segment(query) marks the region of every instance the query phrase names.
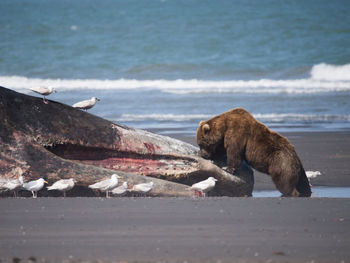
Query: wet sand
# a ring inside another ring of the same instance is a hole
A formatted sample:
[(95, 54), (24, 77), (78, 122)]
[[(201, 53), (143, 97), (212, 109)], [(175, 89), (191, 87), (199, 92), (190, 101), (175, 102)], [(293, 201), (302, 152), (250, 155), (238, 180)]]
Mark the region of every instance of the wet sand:
[(25, 263), (29, 259), (39, 262), (214, 262), (350, 262), (350, 199), (310, 198), (306, 199), (254, 198), (211, 198), (201, 199), (157, 198), (115, 198), (111, 199), (91, 198), (48, 198), (28, 199), (1, 198), (0, 203), (0, 258), (2, 262), (11, 262), (20, 259)]

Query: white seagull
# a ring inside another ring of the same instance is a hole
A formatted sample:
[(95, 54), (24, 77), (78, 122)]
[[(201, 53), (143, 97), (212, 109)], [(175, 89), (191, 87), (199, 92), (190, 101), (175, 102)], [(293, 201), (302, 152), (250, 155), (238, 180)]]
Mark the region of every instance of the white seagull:
[(52, 92), (56, 92), (55, 88), (51, 87), (41, 86), (33, 88), (29, 89), (32, 90), (32, 91), (37, 93), (43, 95), (43, 100), (45, 104), (48, 104), (48, 102), (45, 98), (45, 96), (47, 96), (51, 94)]
[(118, 178), (120, 178), (121, 177), (116, 174), (113, 174), (110, 179), (103, 180), (94, 184), (87, 186), (92, 189), (97, 189), (101, 191), (105, 191), (106, 193), (106, 198), (109, 198), (109, 196), (108, 192), (113, 189), (117, 187), (118, 183)]
[(115, 188), (110, 192), (113, 194), (121, 196), (122, 195), (126, 193), (128, 189), (128, 184), (129, 183), (125, 182), (120, 186)]
[(209, 178), (203, 181), (201, 181), (192, 185), (191, 188), (193, 190), (195, 190), (195, 192), (199, 192), (203, 194), (204, 198), (206, 195), (206, 193), (213, 189), (215, 186), (217, 179), (216, 179), (213, 177), (209, 177)]
[(152, 181), (148, 183), (143, 183), (134, 185), (132, 189), (128, 191), (139, 193), (142, 194), (146, 194), (150, 192), (153, 188), (154, 187), (154, 183)]
[(315, 178), (320, 175), (321, 175), (321, 172), (319, 171), (307, 171), (305, 172), (307, 177), (307, 178), (311, 179)]
[(50, 191), (51, 190), (56, 190), (63, 191), (63, 197), (66, 197), (66, 191), (72, 190), (71, 189), (74, 187), (76, 180), (73, 178), (69, 179), (62, 179), (57, 181), (52, 185), (46, 188)]
[(17, 189), (21, 187), (23, 183), (23, 177), (21, 176), (19, 176), (19, 178), (7, 180), (2, 180), (0, 188), (10, 191), (13, 191), (14, 197), (17, 197)]
[(101, 100), (95, 97), (93, 97), (89, 100), (85, 100), (80, 102), (75, 103), (72, 107), (76, 108), (83, 109), (86, 111), (91, 108), (95, 105), (97, 101), (99, 101)]
[(49, 183), (42, 178), (40, 178), (40, 179), (27, 182), (22, 184), (22, 186), (25, 190), (30, 191), (32, 192), (33, 198), (37, 198), (37, 192), (41, 190), (46, 182), (47, 185)]

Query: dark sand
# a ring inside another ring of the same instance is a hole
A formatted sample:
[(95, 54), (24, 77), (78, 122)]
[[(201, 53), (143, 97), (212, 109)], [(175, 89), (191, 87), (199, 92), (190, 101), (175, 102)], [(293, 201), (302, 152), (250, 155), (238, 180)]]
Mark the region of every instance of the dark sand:
[[(19, 258), (25, 262), (30, 258), (37, 261), (76, 262), (83, 260), (95, 262), (270, 262), (350, 262), (350, 199), (311, 198), (299, 199), (259, 198), (208, 198), (204, 199), (114, 198), (109, 200), (96, 198), (50, 198), (26, 199), (0, 198), (0, 260), (4, 262)], [(306, 170), (321, 170), (322, 175), (311, 181), (313, 185), (332, 186), (350, 186), (350, 133), (346, 132), (285, 133), (297, 150)], [(268, 176), (255, 172), (255, 189), (275, 189)], [(194, 137), (174, 136), (195, 144)]]
[(204, 199), (146, 198), (114, 198), (109, 200), (97, 198), (52, 198), (24, 199), (2, 198), (0, 202), (0, 257), (3, 262), (19, 258), (25, 260), (29, 258), (39, 261), (76, 262), (83, 260), (90, 262), (242, 262), (350, 262), (350, 199), (310, 198), (306, 199), (252, 198), (208, 198)]

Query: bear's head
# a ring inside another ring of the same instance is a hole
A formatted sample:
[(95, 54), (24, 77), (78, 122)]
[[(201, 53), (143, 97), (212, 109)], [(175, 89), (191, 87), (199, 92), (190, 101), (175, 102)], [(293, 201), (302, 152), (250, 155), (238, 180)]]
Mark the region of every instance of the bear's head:
[(216, 118), (209, 120), (200, 122), (198, 129), (197, 127), (196, 139), (197, 143), (200, 148), (199, 155), (204, 158), (209, 159), (213, 159), (221, 152), (224, 146), (225, 126), (223, 122)]

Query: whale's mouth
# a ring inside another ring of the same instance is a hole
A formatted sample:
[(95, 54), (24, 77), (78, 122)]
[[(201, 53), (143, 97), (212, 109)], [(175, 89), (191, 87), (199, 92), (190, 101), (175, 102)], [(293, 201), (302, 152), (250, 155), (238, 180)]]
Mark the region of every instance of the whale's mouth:
[[(45, 146), (45, 149), (56, 155), (63, 159), (108, 169), (118, 171), (154, 177), (162, 179), (167, 178), (167, 180), (172, 179), (179, 182), (182, 177), (187, 176), (196, 169), (196, 163), (194, 159), (187, 157), (182, 157), (165, 155), (149, 154), (142, 154), (131, 152), (125, 152), (99, 147), (89, 147), (67, 143), (65, 144), (55, 144), (51, 146)], [(188, 168), (192, 166), (192, 170)]]

